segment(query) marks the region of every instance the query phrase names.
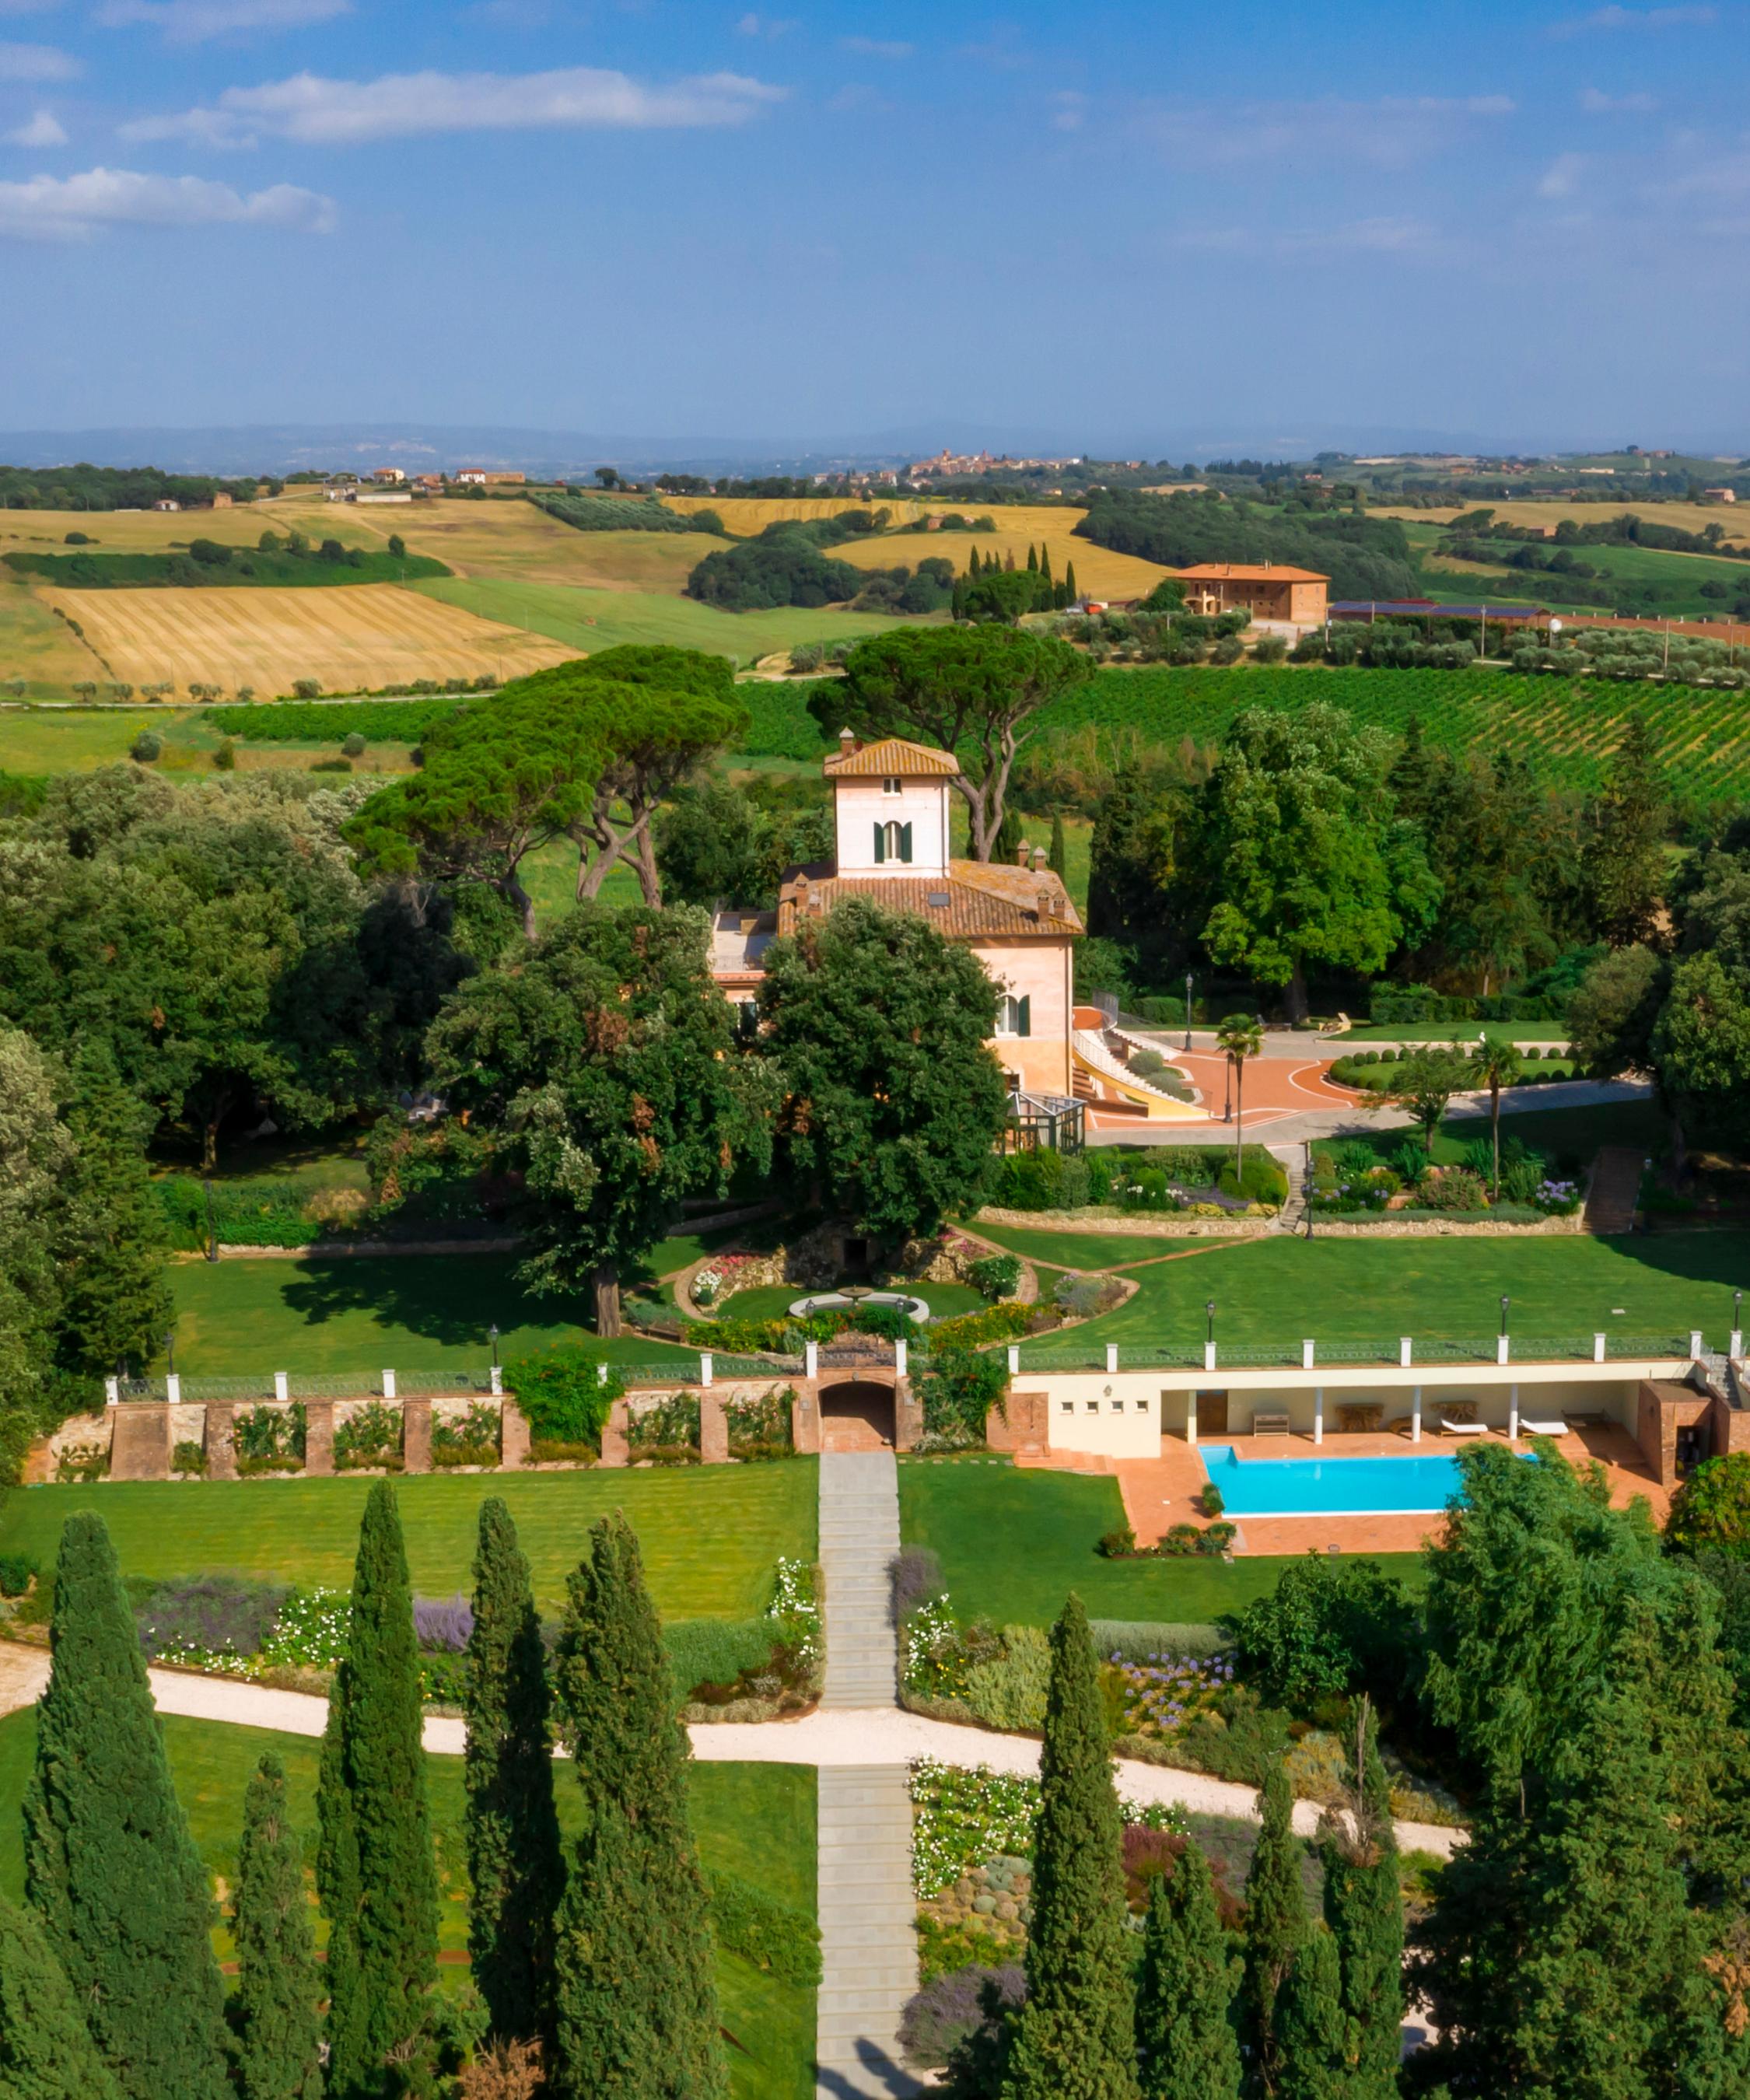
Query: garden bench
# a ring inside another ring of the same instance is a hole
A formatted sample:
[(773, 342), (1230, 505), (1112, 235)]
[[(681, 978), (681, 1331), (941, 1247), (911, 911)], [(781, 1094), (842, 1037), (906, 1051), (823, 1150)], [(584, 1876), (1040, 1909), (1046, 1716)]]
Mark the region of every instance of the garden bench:
[(1286, 1437), (1290, 1434), (1290, 1416), (1286, 1411), (1254, 1411), (1251, 1432), (1254, 1436), (1277, 1436)]

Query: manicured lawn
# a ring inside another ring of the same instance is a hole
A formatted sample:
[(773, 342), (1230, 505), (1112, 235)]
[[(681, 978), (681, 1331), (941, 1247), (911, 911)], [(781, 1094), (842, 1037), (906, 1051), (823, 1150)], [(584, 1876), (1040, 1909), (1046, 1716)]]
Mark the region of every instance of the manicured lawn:
[[(740, 1876), (812, 1916), (815, 1908), (815, 1778), (812, 1769), (796, 1767), (703, 1764), (691, 1767), (690, 1793), (693, 1825), (705, 1865)], [(306, 1858), (313, 1860), (316, 1823), (315, 1801), (320, 1746), (315, 1740), (218, 1723), (167, 1717), (162, 1726), (175, 1780), (198, 1846), (210, 1872), (229, 1879), (235, 1873), (244, 1791), (257, 1759), (271, 1749), (286, 1768), (293, 1820), (306, 1835)], [(731, 2049), (733, 2091), (747, 2100), (804, 2100), (813, 2091), (814, 1992), (778, 1982), (735, 1957), (721, 1955), (717, 1970), (723, 2023), (739, 2047)], [(442, 1893), (439, 1941), (451, 1977), (465, 1957), (467, 1921), (463, 1841), (463, 1767), (461, 1758), (427, 1756), (426, 1776)], [(27, 1710), (0, 1720), (0, 1890), (15, 1900), (23, 1894), (20, 1803), (34, 1746), (34, 1715)], [(583, 1802), (574, 1767), (566, 1764), (555, 1775), (562, 1821), (573, 1834), (580, 1825)], [(222, 1959), (231, 1958), (229, 1932), (221, 1927), (215, 1937)]]
[[(564, 1343), (588, 1341), (588, 1308), (581, 1297), (531, 1295), (515, 1278), (518, 1256), (506, 1255), (189, 1260), (171, 1272), (177, 1303), (177, 1370), (192, 1377), (268, 1377), (278, 1369), (298, 1377), (374, 1376), (385, 1367), (427, 1373), (481, 1372), (490, 1364), (489, 1327), (498, 1325), (504, 1360)], [(617, 1361), (661, 1363), (674, 1356), (662, 1346), (629, 1338), (602, 1346), (602, 1353)]]
[(1492, 1040), (1540, 1044), (1567, 1039), (1567, 1030), (1560, 1022), (1484, 1022), (1461, 1021), (1364, 1024), (1351, 1027), (1344, 1035), (1327, 1039), (1331, 1048), (1340, 1054), (1342, 1044), (1351, 1042), (1373, 1043), (1389, 1041), (1444, 1043), (1456, 1041), (1474, 1043), (1480, 1034)]
[[(1100, 1558), (1094, 1550), (1100, 1536), (1124, 1522), (1119, 1484), (1113, 1477), (1017, 1470), (1003, 1462), (906, 1459), (899, 1466), (902, 1540), (932, 1546), (939, 1557), (952, 1604), (963, 1621), (985, 1616), (998, 1622), (1047, 1624), (1058, 1614), (1069, 1590), (1078, 1592), (1091, 1617), (1179, 1622), (1206, 1622), (1274, 1589), (1286, 1560), (1244, 1556), (1230, 1564), (1202, 1557), (1114, 1562)], [(1383, 1564), (1406, 1575), (1420, 1565), (1413, 1555), (1380, 1556)]]
[(1731, 1325), (1733, 1288), (1750, 1285), (1750, 1232), (1724, 1230), (1703, 1233), (1615, 1238), (1352, 1239), (1278, 1238), (1224, 1244), (1203, 1258), (1135, 1270), (1140, 1289), (1126, 1304), (1065, 1337), (1065, 1345), (1194, 1348), (1204, 1340), (1206, 1299), (1215, 1300), (1217, 1344), (1257, 1348), (1312, 1337), (1333, 1343), (1379, 1343), (1395, 1357), (1396, 1336), (1473, 1342), (1497, 1334), (1502, 1294), (1510, 1297), (1510, 1330), (1525, 1343), (1589, 1337), (1596, 1331), (1676, 1341), (1697, 1327), (1722, 1345)]
[[(408, 1478), (396, 1484), (413, 1582), (420, 1594), (439, 1598), (469, 1587), (478, 1506), (488, 1494), (502, 1495), (514, 1513), (544, 1608), (558, 1609), (596, 1516), (621, 1508), (638, 1532), (647, 1578), (659, 1608), (668, 1618), (752, 1616), (764, 1609), (778, 1556), (815, 1557), (817, 1464), (804, 1458), (758, 1465)], [(96, 1508), (106, 1519), (125, 1576), (165, 1578), (217, 1569), (309, 1585), (348, 1586), (368, 1480), (346, 1478), (50, 1485), (11, 1492), (0, 1507), (0, 1549), (27, 1552), (45, 1569), (52, 1564), (63, 1519), (75, 1508)]]
[[(1602, 1145), (1633, 1146), (1655, 1158), (1664, 1150), (1669, 1127), (1652, 1101), (1635, 1101), (1563, 1108), (1509, 1105), (1510, 1096), (1504, 1096), (1501, 1128), (1503, 1142), (1513, 1137), (1531, 1149), (1589, 1162)], [(1471, 1145), (1490, 1137), (1490, 1121), (1486, 1113), (1449, 1118), (1436, 1138), (1434, 1156), (1438, 1163), (1456, 1163)], [(1400, 1127), (1367, 1131), (1347, 1138), (1315, 1140), (1315, 1150), (1325, 1153), (1357, 1141), (1369, 1145), (1386, 1161), (1416, 1132)]]
[(1053, 1227), (1034, 1229), (974, 1221), (978, 1235), (1032, 1260), (1056, 1267), (1088, 1269), (1105, 1269), (1153, 1260), (1210, 1244), (1206, 1239), (1131, 1233), (1097, 1233)]

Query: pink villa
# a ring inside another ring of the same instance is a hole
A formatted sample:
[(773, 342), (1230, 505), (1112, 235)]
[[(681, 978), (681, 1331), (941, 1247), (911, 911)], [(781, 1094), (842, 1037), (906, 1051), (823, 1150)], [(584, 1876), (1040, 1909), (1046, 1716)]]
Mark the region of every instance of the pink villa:
[(896, 738), (861, 744), (847, 729), (822, 769), (834, 788), (835, 854), (832, 862), (794, 868), (784, 878), (776, 912), (720, 911), (714, 924), (713, 974), (730, 999), (749, 999), (760, 978), (762, 951), (774, 936), (792, 933), (804, 915), (825, 915), (847, 896), (866, 896), (888, 909), (915, 912), (974, 951), (1003, 995), (993, 1046), (1014, 1094), (1067, 1101), (1073, 1094), (1073, 942), (1086, 929), (1059, 876), (1046, 867), (1044, 849), (1018, 850), (1012, 865), (950, 858), (950, 792), (959, 766), (948, 752)]

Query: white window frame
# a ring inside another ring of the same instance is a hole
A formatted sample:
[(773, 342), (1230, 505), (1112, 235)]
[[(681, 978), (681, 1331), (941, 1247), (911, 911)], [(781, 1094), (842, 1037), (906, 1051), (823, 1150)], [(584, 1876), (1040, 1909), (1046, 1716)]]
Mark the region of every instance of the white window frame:
[(903, 792), (903, 782), (900, 777), (884, 777), (882, 788), (883, 796), (900, 796)]

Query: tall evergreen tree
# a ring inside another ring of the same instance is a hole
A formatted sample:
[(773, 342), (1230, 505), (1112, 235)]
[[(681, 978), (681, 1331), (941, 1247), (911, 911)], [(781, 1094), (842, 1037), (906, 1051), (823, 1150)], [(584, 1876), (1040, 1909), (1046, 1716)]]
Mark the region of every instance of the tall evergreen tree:
[(1073, 563), (1072, 560), (1066, 562), (1065, 584), (1069, 597), (1069, 602), (1073, 602), (1079, 596), (1076, 581)]
[(970, 549), (968, 573), (970, 579), (976, 580), (981, 573), (981, 565), (979, 551), (976, 545)]
[(1048, 544), (1042, 543), (1040, 553), (1039, 571), (1042, 585), (1047, 591), (1054, 588)]
[(1275, 2093), (1281, 2061), (1276, 2022), (1278, 1997), (1307, 1935), (1308, 1923), (1300, 1870), (1301, 1847), (1292, 1830), (1293, 1798), (1284, 1762), (1277, 1759), (1269, 1768), (1259, 1794), (1260, 1833), (1247, 1881), (1245, 1961), (1241, 2001), (1241, 2033), (1248, 2056), (1248, 2085), (1255, 2093)]
[(153, 1116), (121, 1082), (108, 1043), (100, 1040), (82, 1052), (74, 1068), (77, 1091), (64, 1118), (76, 1149), (62, 1185), (63, 1202), (55, 1252), (64, 1287), (57, 1321), (63, 1361), (95, 1374), (146, 1362), (174, 1311), (166, 1273), (165, 1223), (148, 1180), (143, 1146)]
[(1012, 808), (1006, 810), (994, 843), (993, 858), (998, 863), (1012, 863), (1016, 850), (1022, 840), (1021, 819)]
[(1048, 859), (1049, 867), (1062, 880), (1067, 881), (1067, 849), (1065, 828), (1061, 812), (1053, 814)]
[(263, 1754), (247, 1786), (232, 1914), (237, 1965), (236, 2004), (239, 2044), (236, 2072), (244, 2100), (321, 2100), (320, 2031), (312, 1931), (304, 1890), (302, 1841), (289, 1819), (284, 1770), (276, 1756)]
[(438, 1899), (421, 1743), (421, 1683), (408, 1568), (395, 1491), (386, 1480), (373, 1483), (362, 1523), (351, 1595), (346, 1651), (333, 1684), (319, 1782), (318, 1888), (330, 1928), (326, 1970), (329, 1992), (328, 2090), (335, 2100), (364, 2100), (421, 2080), (429, 2044), (430, 1996), (435, 1979)]
[(557, 1692), (574, 1746), (587, 1821), (575, 1848), (559, 1914), (555, 1952), (556, 2057), (551, 2085), (559, 2100), (721, 2100), (728, 2088), (720, 2043), (711, 1933), (706, 1921), (705, 1893), (687, 1813), (685, 1771), (690, 1751), (677, 1719), (657, 1617), (645, 1586), (636, 1536), (618, 1512), (593, 1525), (588, 1554), (571, 1577), (557, 1667)]
[(120, 2091), (99, 2053), (68, 1983), (32, 1911), (0, 1897), (0, 2093), (7, 2100), (121, 2100)]
[(1234, 2001), (1243, 1966), (1220, 1920), (1207, 1860), (1194, 1840), (1189, 1842), (1170, 1878), (1162, 1877), (1151, 1890), (1137, 2000), (1136, 2032), (1144, 2100), (1239, 2100), (1241, 2066), (1234, 2023)]
[(1369, 1703), (1364, 1699), (1358, 1711), (1345, 1812), (1325, 1817), (1321, 1828), (1325, 1917), (1332, 1935), (1339, 1975), (1341, 2007), (1350, 2024), (1352, 2059), (1345, 2100), (1387, 2100), (1397, 2093), (1403, 2002), (1404, 1923), (1398, 1855), (1386, 1776), (1377, 1748), (1377, 1731)]
[(134, 1621), (105, 1524), (95, 1511), (77, 1511), (64, 1521), (55, 1581), (50, 1683), (38, 1706), (36, 1758), (24, 1802), (26, 1895), (105, 2062), (128, 2100), (222, 2100), (230, 2089), (224, 2070), (223, 1987), (209, 1937), (214, 1915), (208, 1879), (174, 1789)]
[(1029, 540), (1027, 553), (1026, 568), (1028, 571), (1036, 576), (1039, 573), (1039, 562), (1038, 551)]
[(1027, 1995), (1002, 2087), (1003, 2100), (1138, 2100), (1135, 2001), (1122, 1862), (1122, 1824), (1091, 1632), (1081, 1599), (1072, 1592), (1051, 1634), (1051, 1663), (1041, 1767), (1041, 1800), (1035, 1829), (1031, 1922), (1026, 1950)]
[(1664, 842), (1669, 814), (1668, 797), (1657, 763), (1657, 742), (1644, 717), (1631, 717), (1613, 758), (1603, 790), (1588, 806), (1582, 870), (1596, 933), (1616, 947), (1647, 940), (1657, 921), (1664, 878)]
[(1277, 2100), (1353, 2100), (1360, 2089), (1352, 2079), (1351, 2026), (1342, 2007), (1338, 1948), (1331, 1933), (1316, 1927), (1300, 1945), (1277, 1996), (1275, 2011), (1276, 2080), (1273, 2089)]
[(551, 2039), (553, 1934), (564, 1878), (548, 1730), (549, 1698), (540, 1626), (533, 1600), (529, 1567), (505, 1502), (493, 1496), (480, 1507), (466, 1696), (466, 1852), (471, 1891), (469, 1943), (474, 1981), (486, 2003), (494, 2034), (507, 2039)]

